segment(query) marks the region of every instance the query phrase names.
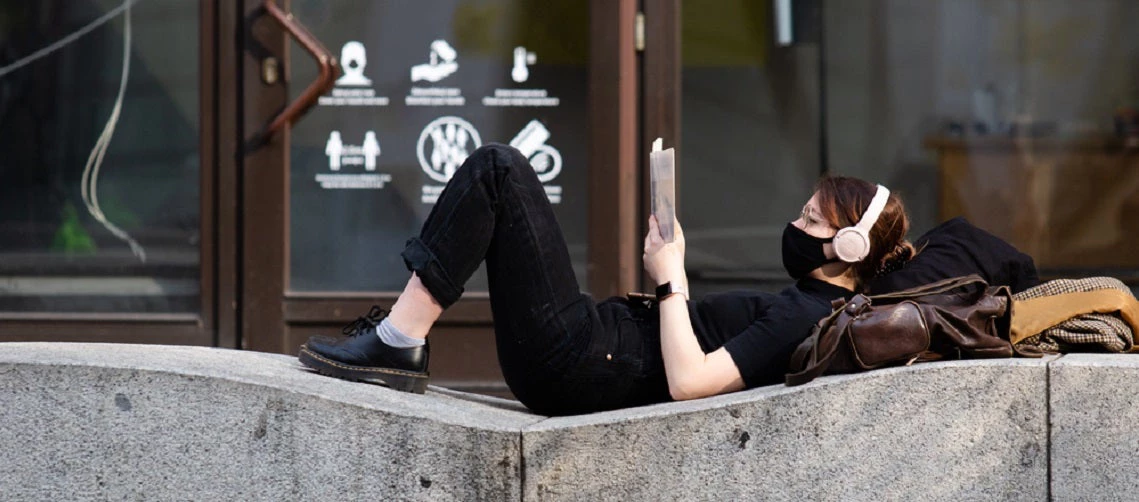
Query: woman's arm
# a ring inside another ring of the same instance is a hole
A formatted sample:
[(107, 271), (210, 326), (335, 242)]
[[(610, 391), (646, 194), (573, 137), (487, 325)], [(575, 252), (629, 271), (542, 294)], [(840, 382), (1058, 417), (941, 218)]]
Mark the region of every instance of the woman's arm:
[[(737, 366), (725, 349), (721, 348), (706, 355), (699, 345), (693, 330), (686, 300), (683, 295), (676, 294), (664, 299), (659, 306), (662, 351), (670, 394), (676, 400), (694, 399), (744, 389), (744, 383)], [(655, 217), (650, 217), (649, 232), (646, 237), (643, 257), (646, 271), (658, 285), (669, 281), (687, 291), (688, 283), (683, 263), (685, 242), (679, 222), (675, 224), (675, 240), (671, 243), (663, 243)]]
[(744, 383), (739, 371), (729, 353), (722, 347), (708, 354), (703, 352), (695, 337), (686, 303), (681, 295), (674, 295), (659, 304), (661, 319), (661, 339), (663, 356), (670, 394), (676, 400), (695, 399), (744, 389)]

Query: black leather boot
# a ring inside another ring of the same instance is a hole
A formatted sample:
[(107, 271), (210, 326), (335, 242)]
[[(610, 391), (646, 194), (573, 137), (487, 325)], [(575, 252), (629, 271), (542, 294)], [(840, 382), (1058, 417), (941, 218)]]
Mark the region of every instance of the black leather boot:
[(394, 348), (382, 342), (375, 329), (388, 313), (374, 305), (369, 313), (346, 326), (343, 331), (349, 338), (337, 339), (324, 336), (313, 336), (300, 348), (299, 357), (301, 363), (325, 375), (353, 381), (360, 381), (387, 386), (397, 390), (422, 394), (426, 390), (429, 374), (427, 370), (429, 351), (428, 345), (409, 348)]

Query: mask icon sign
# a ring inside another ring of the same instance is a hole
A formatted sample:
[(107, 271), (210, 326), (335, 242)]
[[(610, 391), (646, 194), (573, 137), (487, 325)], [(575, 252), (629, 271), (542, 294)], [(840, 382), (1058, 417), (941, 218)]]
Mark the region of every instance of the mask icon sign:
[(355, 41), (349, 41), (343, 47), (341, 53), (341, 65), (343, 72), (343, 76), (336, 81), (336, 85), (341, 86), (364, 86), (371, 85), (372, 81), (364, 75), (364, 69), (367, 65), (366, 50), (362, 43)]

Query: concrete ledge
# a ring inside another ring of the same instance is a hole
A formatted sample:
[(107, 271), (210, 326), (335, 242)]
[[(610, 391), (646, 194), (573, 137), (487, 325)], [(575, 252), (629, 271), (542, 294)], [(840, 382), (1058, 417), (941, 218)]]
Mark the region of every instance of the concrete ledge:
[[(615, 500), (1038, 500), (1047, 499), (1047, 454), (1046, 361), (1018, 359), (925, 364), (854, 375), (823, 378), (799, 388), (771, 387), (690, 402), (668, 404), (576, 417), (551, 418), (524, 429), (524, 500), (576, 498)], [(573, 494), (573, 487), (589, 486), (598, 493)]]
[(1139, 387), (1139, 357), (1127, 354), (1109, 355), (1071, 354), (1050, 365), (1050, 386), (1052, 469), (1052, 493), (1056, 500), (1111, 500), (1134, 499), (1139, 493), (1139, 424)]
[(519, 499), (521, 490), (520, 428), (541, 418), (440, 394), (416, 396), (364, 384), (350, 384), (302, 371), (295, 358), (259, 353), (202, 348), (85, 344), (0, 343), (0, 467), (0, 492), (9, 500), (109, 499), (168, 500), (480, 500)]
[(1018, 500), (1118, 498), (1139, 488), (1132, 471), (1139, 461), (1139, 417), (1128, 384), (1139, 377), (1139, 359), (1132, 356), (1075, 355), (1043, 360), (1015, 359), (935, 363), (827, 378), (796, 388), (776, 386), (684, 403), (673, 403), (574, 417), (548, 418), (530, 414), (513, 402), (435, 388), (422, 397), (328, 378), (303, 371), (293, 357), (207, 348), (53, 343), (2, 343), (0, 349), (0, 463), (0, 491), (6, 499), (160, 499), (237, 500), (379, 499), (384, 500), (673, 500), (677, 499), (852, 500)]

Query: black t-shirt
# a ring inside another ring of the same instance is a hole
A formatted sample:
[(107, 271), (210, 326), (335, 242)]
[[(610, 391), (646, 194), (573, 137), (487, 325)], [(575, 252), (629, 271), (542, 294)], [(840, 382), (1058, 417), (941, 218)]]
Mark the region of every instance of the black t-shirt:
[(816, 279), (806, 278), (776, 294), (754, 291), (737, 291), (705, 295), (700, 301), (689, 302), (690, 316), (697, 339), (706, 354), (724, 347), (738, 368), (747, 387), (775, 384), (783, 381), (790, 358), (795, 349), (810, 333), (812, 327), (831, 312), (831, 301), (838, 298), (850, 299), (852, 291)]
[(1020, 252), (1007, 242), (971, 224), (963, 218), (958, 217), (945, 222), (924, 234), (914, 244), (920, 252), (902, 268), (870, 282), (868, 289), (870, 294), (879, 294), (903, 290), (949, 278), (979, 273), (990, 285), (1008, 285), (1014, 293), (1036, 286), (1040, 282), (1034, 262), (1030, 256)]

